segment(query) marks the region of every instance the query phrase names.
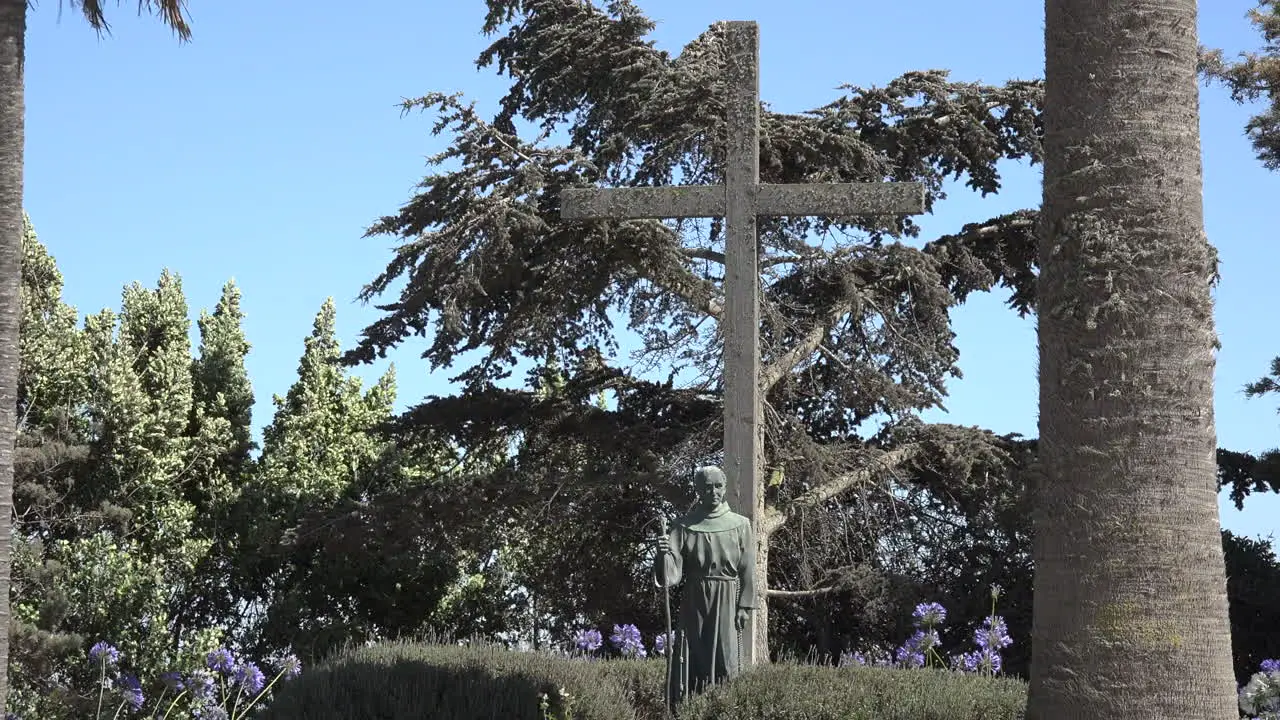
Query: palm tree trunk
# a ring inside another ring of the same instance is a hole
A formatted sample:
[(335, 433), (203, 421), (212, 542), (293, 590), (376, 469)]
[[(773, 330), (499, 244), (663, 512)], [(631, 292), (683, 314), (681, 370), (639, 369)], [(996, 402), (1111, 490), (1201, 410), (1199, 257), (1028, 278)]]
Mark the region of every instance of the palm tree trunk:
[(12, 497), (16, 432), (16, 407), (19, 358), (19, 336), (22, 228), (23, 222), (24, 87), (23, 72), (25, 24), (27, 0), (0, 0), (0, 709), (8, 698), (8, 675), (12, 541)]
[(1027, 719), (1220, 720), (1237, 717), (1217, 497), (1213, 392), (1216, 340), (1209, 287), (1217, 256), (1204, 235), (1199, 129), (1195, 0), (1046, 0), (1046, 64), (1044, 201), (1039, 245), (1040, 443), (1034, 549), (1035, 589), (1031, 675)]

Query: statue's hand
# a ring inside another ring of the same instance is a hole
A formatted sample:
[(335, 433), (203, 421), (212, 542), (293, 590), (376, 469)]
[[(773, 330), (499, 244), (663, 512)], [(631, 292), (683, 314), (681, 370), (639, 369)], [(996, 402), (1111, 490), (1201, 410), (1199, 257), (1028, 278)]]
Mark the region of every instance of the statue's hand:
[(672, 552), (671, 545), (669, 538), (664, 535), (657, 538), (656, 543), (656, 547), (657, 551), (660, 555), (670, 553)]
[(747, 608), (738, 608), (736, 613), (735, 622), (735, 626), (737, 630), (742, 630), (750, 616), (751, 610)]

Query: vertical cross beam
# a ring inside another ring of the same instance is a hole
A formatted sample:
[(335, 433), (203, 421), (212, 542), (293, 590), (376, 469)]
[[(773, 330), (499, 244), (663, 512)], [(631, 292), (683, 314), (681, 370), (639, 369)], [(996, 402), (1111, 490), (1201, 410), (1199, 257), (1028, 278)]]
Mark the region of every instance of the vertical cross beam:
[[(727, 24), (725, 77), (726, 91), (725, 228), (725, 300), (722, 330), (724, 341), (724, 468), (734, 495), (732, 506), (750, 520), (758, 534), (762, 509), (760, 500), (763, 454), (763, 429), (759, 381), (759, 340), (760, 318), (756, 197), (759, 181), (759, 73), (758, 26), (753, 22), (734, 22)], [(755, 664), (757, 614), (764, 610), (761, 606), (742, 629), (741, 658), (744, 665)], [(757, 571), (758, 587), (767, 587), (767, 578)]]
[[(924, 211), (924, 186), (919, 183), (867, 183), (759, 184), (759, 113), (758, 28), (755, 22), (726, 22), (725, 51), (726, 151), (723, 186), (700, 186), (566, 189), (561, 196), (561, 217), (567, 220), (617, 220), (707, 217), (725, 217), (726, 232), (723, 331), (724, 341), (724, 469), (735, 493), (733, 508), (750, 519), (762, 551), (769, 540), (759, 534), (763, 511), (762, 480), (763, 464), (759, 337), (760, 327), (757, 216), (841, 216), (914, 214)], [(742, 659), (745, 664), (767, 660), (764, 621), (767, 575), (757, 572), (757, 611), (743, 633)]]

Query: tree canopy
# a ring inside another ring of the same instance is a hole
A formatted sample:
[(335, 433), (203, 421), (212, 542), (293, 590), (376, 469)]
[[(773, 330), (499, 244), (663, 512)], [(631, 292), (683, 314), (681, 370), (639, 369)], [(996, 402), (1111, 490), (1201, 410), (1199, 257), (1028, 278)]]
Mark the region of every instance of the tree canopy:
[[(491, 1), (484, 29), (495, 39), (476, 62), (510, 78), (510, 87), (488, 120), (462, 96), (432, 93), (404, 105), (438, 113), (434, 131), (452, 137), (414, 198), (370, 228), (369, 235), (395, 235), (401, 242), (387, 268), (361, 294), (369, 301), (406, 282), (345, 360), (369, 362), (412, 335), (431, 335), (424, 357), (433, 369), (451, 368), (464, 389), (458, 396), (429, 398), (401, 418), (401, 431), (442, 433), (463, 448), (498, 448), (518, 436), (526, 440), (502, 472), (522, 480), (497, 483), (506, 506), (531, 509), (554, 483), (597, 501), (595, 527), (614, 512), (625, 526), (609, 529), (635, 537), (655, 508), (682, 503), (686, 469), (719, 452), (722, 363), (718, 322), (722, 311), (723, 237), (721, 221), (568, 223), (559, 220), (559, 193), (568, 187), (719, 183), (722, 171), (724, 114), (717, 90), (723, 63), (722, 28), (716, 25), (672, 57), (647, 38), (653, 24), (629, 1), (598, 6), (573, 0)], [(915, 463), (965, 465), (1000, 449), (983, 431), (918, 422), (918, 412), (942, 404), (946, 380), (960, 373), (948, 311), (969, 294), (1003, 284), (1019, 313), (1031, 310), (1035, 212), (1028, 210), (975, 222), (924, 243), (912, 219), (773, 218), (761, 220), (762, 350), (769, 477), (764, 532)], [(924, 182), (928, 207), (945, 199), (944, 182), (954, 178), (983, 195), (1000, 190), (1000, 162), (1038, 159), (1038, 81), (1015, 81), (998, 86), (952, 81), (944, 70), (909, 72), (881, 88), (845, 87), (843, 95), (809, 112), (761, 114), (761, 181), (770, 183), (896, 181)], [(564, 388), (552, 397), (504, 383), (521, 360), (555, 361)], [(623, 329), (641, 338), (641, 348), (627, 358), (617, 357)], [(603, 391), (610, 397), (604, 408), (589, 401)], [(522, 521), (547, 525), (546, 513)]]

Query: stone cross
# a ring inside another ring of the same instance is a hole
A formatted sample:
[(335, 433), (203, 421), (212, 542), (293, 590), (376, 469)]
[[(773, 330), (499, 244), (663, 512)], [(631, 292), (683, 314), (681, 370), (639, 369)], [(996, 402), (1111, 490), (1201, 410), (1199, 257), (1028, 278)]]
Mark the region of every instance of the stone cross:
[[(723, 321), (724, 349), (724, 470), (736, 495), (733, 509), (751, 519), (759, 543), (768, 541), (759, 533), (763, 506), (760, 484), (763, 466), (759, 342), (760, 327), (757, 216), (817, 216), (838, 217), (913, 214), (924, 212), (924, 187), (918, 183), (796, 184), (759, 184), (759, 118), (758, 27), (754, 21), (726, 22), (726, 80), (727, 144), (724, 185), (621, 188), (613, 189), (566, 189), (562, 195), (561, 217), (576, 220), (601, 220), (724, 217), (726, 238)], [(744, 664), (753, 663), (766, 648), (756, 634), (754, 619), (744, 630), (743, 657)], [(763, 594), (766, 575), (760, 573), (757, 588)]]

